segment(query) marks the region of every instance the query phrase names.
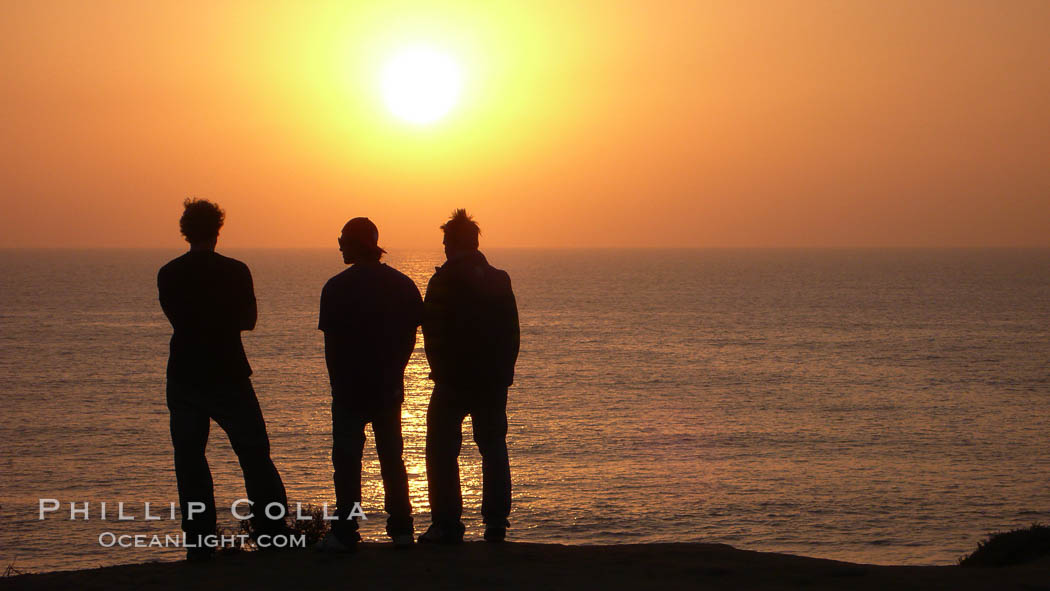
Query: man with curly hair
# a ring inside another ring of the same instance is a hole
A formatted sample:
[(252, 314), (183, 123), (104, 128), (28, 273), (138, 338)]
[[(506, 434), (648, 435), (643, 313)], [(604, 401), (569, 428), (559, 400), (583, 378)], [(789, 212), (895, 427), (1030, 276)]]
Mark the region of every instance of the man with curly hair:
[(284, 521), (266, 515), (283, 515), (287, 505), (285, 488), (271, 457), (265, 422), (250, 379), (251, 371), (239, 334), (256, 326), (257, 308), (250, 271), (244, 263), (215, 253), (218, 235), (225, 218), (223, 210), (208, 200), (186, 199), (179, 227), (191, 250), (161, 267), (157, 278), (161, 308), (173, 327), (167, 371), (167, 400), (182, 521), (189, 561), (210, 558), (215, 549), (204, 546), (203, 537), (215, 533), (216, 513), (212, 478), (205, 451), (212, 419), (227, 433), (241, 466), (251, 506), (255, 535), (288, 533)]

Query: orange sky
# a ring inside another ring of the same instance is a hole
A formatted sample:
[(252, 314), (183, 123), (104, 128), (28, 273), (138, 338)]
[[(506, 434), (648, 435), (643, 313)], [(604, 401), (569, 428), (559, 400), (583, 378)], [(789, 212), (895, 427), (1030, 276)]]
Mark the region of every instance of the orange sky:
[[(673, 2), (278, 2), (34, 2), (0, 3), (1, 246), (179, 246), (177, 220), (184, 196), (211, 197), (228, 211), (220, 246), (331, 246), (346, 219), (364, 214), (378, 223), (385, 248), (440, 247), (439, 225), (454, 207), (467, 206), (483, 225), (483, 246), (1050, 246), (1050, 1), (880, 0)], [(449, 117), (430, 127), (414, 127), (391, 118), (378, 98), (377, 68), (399, 46), (424, 42), (456, 55), (466, 79), (462, 100)]]

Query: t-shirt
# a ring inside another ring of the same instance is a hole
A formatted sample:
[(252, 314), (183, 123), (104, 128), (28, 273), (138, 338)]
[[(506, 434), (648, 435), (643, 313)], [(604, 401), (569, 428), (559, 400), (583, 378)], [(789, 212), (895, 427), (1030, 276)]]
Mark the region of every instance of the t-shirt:
[(368, 401), (403, 399), (404, 370), (415, 346), (416, 330), (422, 320), (422, 298), (414, 282), (405, 275), (383, 263), (356, 263), (329, 280), (322, 290), (318, 328), (325, 333), (326, 357), (333, 394)]
[(211, 383), (243, 379), (252, 373), (241, 342), (240, 331), (254, 329), (257, 311), (251, 274), (245, 263), (208, 251), (190, 251), (164, 265), (158, 273), (158, 286), (160, 303), (173, 328), (167, 372), (169, 379), (189, 383)]

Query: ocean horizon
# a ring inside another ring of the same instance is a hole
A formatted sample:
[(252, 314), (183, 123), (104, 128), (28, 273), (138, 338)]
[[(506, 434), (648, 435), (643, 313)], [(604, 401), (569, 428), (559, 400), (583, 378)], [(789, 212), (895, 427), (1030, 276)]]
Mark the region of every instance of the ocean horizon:
[[(741, 548), (878, 564), (952, 564), (987, 534), (1050, 519), (1050, 249), (1042, 248), (483, 248), (491, 263), (511, 275), (521, 317), (522, 343), (515, 384), (510, 390), (508, 439), (514, 488), (510, 540), (568, 544), (719, 542)], [(179, 549), (108, 549), (99, 544), (99, 532), (176, 534), (178, 520), (143, 521), (141, 502), (164, 508), (177, 498), (164, 398), (165, 366), (171, 329), (157, 302), (156, 271), (184, 248), (6, 249), (0, 249), (0, 467), (0, 561), (38, 572), (181, 558)], [(330, 457), (330, 396), (317, 317), (321, 285), (344, 267), (336, 248), (221, 248), (218, 252), (243, 260), (252, 270), (259, 307), (258, 327), (242, 335), (278, 466), (293, 503), (334, 504)], [(425, 408), (432, 388), (420, 336), (406, 374), (405, 457), (418, 534), (429, 521), (423, 453)], [(239, 466), (223, 432), (214, 426), (208, 450), (220, 513), (244, 493)], [(381, 482), (370, 430), (364, 459), (365, 539), (384, 540)], [(480, 459), (470, 438), (468, 419), (461, 463), (468, 539), (479, 538)], [(443, 257), (441, 250), (392, 250), (384, 260), (412, 278), (421, 290)], [(133, 506), (136, 521), (98, 520), (100, 502)], [(68, 520), (69, 502), (91, 502), (91, 520)], [(40, 498), (59, 499), (64, 509), (38, 520)]]

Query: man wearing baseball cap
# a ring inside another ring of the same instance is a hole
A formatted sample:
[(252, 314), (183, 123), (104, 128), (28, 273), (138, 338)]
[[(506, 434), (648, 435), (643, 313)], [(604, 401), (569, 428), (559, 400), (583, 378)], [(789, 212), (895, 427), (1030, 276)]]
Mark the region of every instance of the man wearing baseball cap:
[(372, 423), (385, 491), (385, 509), (389, 516), (386, 529), (397, 547), (411, 545), (413, 541), (413, 524), (403, 449), (401, 426), (401, 407), (404, 396), (404, 371), (415, 346), (416, 332), (422, 317), (422, 300), (419, 290), (410, 278), (379, 260), (385, 251), (378, 246), (378, 229), (367, 217), (352, 218), (344, 227), (338, 242), (345, 263), (351, 266), (330, 279), (322, 290), (318, 328), (324, 332), (326, 361), (332, 389), (333, 453), (334, 476), (338, 517), (327, 537), (318, 544), (319, 551), (352, 552), (360, 538), (354, 515), (360, 515), (361, 492), (361, 462), (365, 440), (365, 425)]

